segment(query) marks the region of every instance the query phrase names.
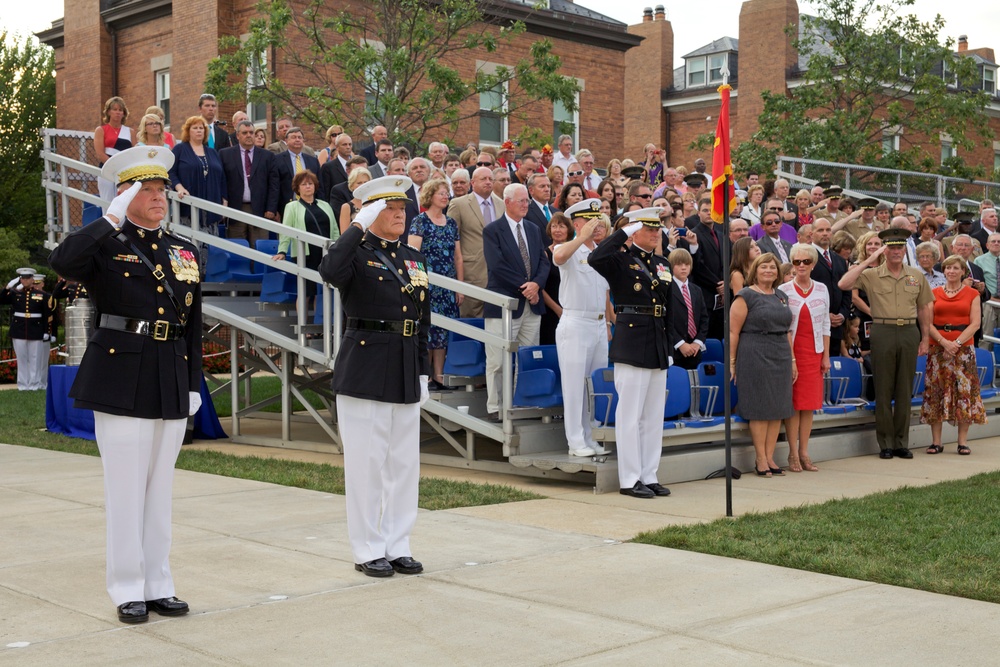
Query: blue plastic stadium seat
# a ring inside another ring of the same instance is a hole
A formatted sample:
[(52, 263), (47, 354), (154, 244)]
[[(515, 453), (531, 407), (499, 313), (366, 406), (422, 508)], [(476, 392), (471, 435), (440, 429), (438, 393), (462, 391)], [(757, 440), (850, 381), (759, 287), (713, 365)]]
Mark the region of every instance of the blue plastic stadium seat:
[(917, 362), (912, 395), (911, 404), (914, 406), (922, 405), (925, 388), (926, 365), (927, 359), (926, 355), (921, 355), (917, 357)]
[(546, 408), (562, 406), (562, 399), (560, 375), (555, 345), (521, 347), (517, 353), (517, 376), (513, 402), (513, 406)]
[[(262, 272), (255, 272), (251, 266), (251, 260), (245, 257), (233, 253), (229, 253), (229, 259), (228, 268), (233, 280), (237, 282), (261, 282), (263, 276)], [(231, 242), (249, 249), (249, 242), (244, 239), (227, 239)]]
[(228, 268), (229, 264), (229, 253), (215, 246), (207, 246), (208, 256), (204, 281), (207, 282), (226, 282), (232, 280), (232, 275)]
[(723, 341), (709, 338), (705, 340), (706, 350), (702, 356), (702, 361), (720, 362), (724, 362), (724, 352)]
[[(485, 375), (485, 345), (481, 342), (449, 330), (448, 344), (443, 373), (449, 375), (463, 377), (477, 377)], [(463, 318), (458, 321), (481, 329), (485, 327), (483, 318)]]
[(85, 202), (84, 201), (82, 212), (82, 225), (87, 225), (103, 216), (103, 210), (101, 206)]
[[(276, 255), (278, 251), (278, 241), (274, 239), (258, 239), (255, 243), (255, 249), (270, 256)], [(256, 263), (253, 269), (260, 273), (267, 273), (277, 271), (274, 268), (266, 264), (259, 264), (259, 271)], [(286, 262), (292, 259), (286, 256)]]
[(868, 402), (862, 395), (863, 387), (862, 364), (851, 357), (836, 356), (830, 358), (830, 392), (829, 401), (822, 408), (823, 414), (846, 414), (867, 406)]
[(722, 395), (725, 379), (725, 373), (723, 364), (719, 362), (702, 362), (696, 369), (689, 372), (692, 390), (691, 407), (692, 418), (685, 422), (688, 427), (704, 427), (713, 426), (724, 422), (724, 403)]
[(995, 366), (993, 356), (990, 352), (981, 348), (975, 347), (980, 387), (980, 395), (983, 400), (994, 398), (998, 394), (998, 389), (993, 386), (995, 374)]
[(279, 304), (294, 303), (296, 299), (296, 281), (294, 275), (277, 271), (261, 275), (262, 281), (260, 300), (265, 303), (275, 303)]
[(691, 390), (690, 377), (687, 371), (677, 366), (671, 366), (667, 374), (667, 393), (664, 410), (664, 429), (673, 428), (679, 428), (683, 426), (691, 405)]
[(615, 422), (615, 413), (617, 408), (618, 398), (614, 383), (614, 371), (611, 367), (594, 370), (589, 380), (589, 388), (591, 399), (592, 417), (599, 422), (601, 426), (613, 426)]

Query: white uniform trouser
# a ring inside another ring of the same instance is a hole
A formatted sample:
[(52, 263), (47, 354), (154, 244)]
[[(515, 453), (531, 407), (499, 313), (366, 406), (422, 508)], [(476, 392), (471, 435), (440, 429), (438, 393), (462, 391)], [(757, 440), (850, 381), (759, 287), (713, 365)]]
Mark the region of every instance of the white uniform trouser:
[(344, 452), (346, 502), (349, 540), (355, 562), (360, 564), (381, 558), (393, 559), (411, 555), (409, 537), (416, 520), (418, 503), (420, 410), (419, 403), (397, 404), (337, 395), (337, 406), (340, 431)]
[(569, 450), (576, 450), (597, 446), (591, 435), (592, 421), (591, 407), (586, 398), (586, 381), (595, 370), (608, 367), (607, 321), (603, 319), (570, 315), (565, 309), (557, 327), (555, 336), (560, 370), (564, 412), (564, 426)]
[[(499, 347), (487, 345), (486, 352), (487, 412), (499, 412), (502, 395), (502, 372), (503, 350)], [(521, 317), (512, 320), (512, 338), (522, 347), (539, 345), (541, 316), (532, 312), (526, 303)], [(503, 318), (485, 318), (485, 331), (503, 337)]]
[(142, 419), (95, 412), (95, 431), (104, 471), (107, 533), (107, 590), (115, 606), (132, 601), (146, 601), (175, 596), (175, 591), (169, 564), (171, 541), (172, 488), (175, 463), (183, 441), (187, 420)]
[(39, 340), (30, 340), (14, 338), (12, 342), (17, 362), (17, 385), (19, 390), (44, 390), (47, 386), (47, 371), (51, 346), (47, 341)]
[(615, 387), (618, 394), (615, 428), (620, 488), (632, 488), (638, 480), (647, 484), (658, 482), (657, 471), (661, 456), (666, 387), (667, 370), (640, 368), (617, 362), (614, 368)]

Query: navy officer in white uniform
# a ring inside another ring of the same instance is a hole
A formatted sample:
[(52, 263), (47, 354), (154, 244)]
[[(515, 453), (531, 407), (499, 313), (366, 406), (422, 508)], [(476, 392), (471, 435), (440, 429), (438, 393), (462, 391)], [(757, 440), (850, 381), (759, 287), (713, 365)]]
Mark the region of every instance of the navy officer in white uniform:
[(553, 262), (560, 272), (559, 301), (563, 309), (555, 334), (560, 369), (564, 411), (564, 426), (570, 455), (582, 457), (609, 453), (591, 436), (593, 415), (586, 397), (586, 380), (595, 370), (608, 367), (608, 321), (606, 314), (609, 284), (588, 262), (588, 258), (595, 246), (595, 230), (608, 224), (605, 217), (600, 211), (601, 200), (594, 198), (578, 202), (566, 210), (576, 232), (574, 238), (553, 248)]
[[(640, 498), (670, 495), (669, 489), (659, 484), (657, 474), (662, 448), (662, 432), (667, 370), (672, 362), (668, 328), (670, 313), (672, 275), (668, 260), (654, 253), (661, 236), (660, 208), (645, 208), (624, 214), (631, 221), (600, 244), (589, 256), (590, 265), (607, 280), (614, 300), (617, 319), (609, 356), (615, 364), (614, 379), (619, 401), (616, 410), (615, 431), (620, 493)], [(629, 239), (632, 247), (622, 251)]]
[(325, 256), (318, 270), (324, 280), (340, 290), (345, 317), (345, 330), (332, 375), (344, 456), (348, 533), (356, 570), (373, 577), (420, 573), (424, 566), (412, 557), (409, 540), (418, 511), (420, 407), (428, 400), (430, 307), (426, 260), (420, 252), (400, 240), (406, 232), (406, 201), (413, 182), (405, 176), (384, 176), (361, 185), (353, 194), (362, 202), (362, 210)]
[(192, 243), (161, 228), (167, 209), (166, 189), (174, 157), (168, 147), (138, 146), (115, 154), (102, 166), (102, 177), (118, 185), (118, 193), (104, 217), (68, 235), (50, 255), (50, 265), (62, 276), (84, 283), (95, 307), (95, 328), (70, 393), (77, 407), (94, 410), (95, 430), (104, 470), (107, 526), (107, 589), (122, 623), (146, 622), (149, 610), (166, 617), (188, 613), (188, 604), (176, 598), (169, 562), (173, 473), (189, 417), (201, 406), (202, 317), (198, 251)]

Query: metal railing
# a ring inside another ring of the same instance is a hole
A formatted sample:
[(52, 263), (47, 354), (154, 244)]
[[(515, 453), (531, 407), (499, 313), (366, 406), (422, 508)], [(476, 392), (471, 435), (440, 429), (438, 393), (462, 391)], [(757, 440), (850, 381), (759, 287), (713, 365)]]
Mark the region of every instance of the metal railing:
[[(343, 316), (339, 293), (323, 281), (318, 272), (305, 266), (306, 247), (325, 253), (333, 243), (330, 239), (188, 195), (181, 201), (176, 192), (168, 190), (169, 209), (164, 225), (168, 231), (190, 239), (204, 249), (214, 247), (296, 277), (298, 299), (295, 304), (295, 338), (291, 338), (216, 305), (203, 303), (204, 318), (228, 325), (231, 330), (232, 359), (229, 385), (233, 397), (232, 430), (235, 435), (241, 434), (237, 386), (247, 378), (240, 373), (235, 329), (255, 340), (264, 340), (279, 347), (281, 362), (302, 368), (312, 364), (332, 371), (340, 344)], [(99, 168), (75, 158), (91, 156), (92, 133), (45, 129), (44, 169), (42, 185), (46, 192), (47, 226), (46, 248), (54, 248), (64, 236), (82, 225), (82, 203), (99, 206), (105, 211), (109, 203), (95, 194)], [(514, 376), (512, 355), (519, 348), (511, 333), (515, 299), (469, 284), (428, 272), (429, 283), (502, 308), (503, 337), (436, 313), (431, 314), (432, 324), (504, 350), (502, 369), (502, 401), (506, 409), (512, 406)], [(269, 255), (206, 231), (202, 221), (210, 214), (245, 223), (274, 234), (289, 237), (295, 246), (294, 261), (275, 260)], [(505, 409), (501, 427), (431, 399), (424, 407), (425, 414), (435, 415), (475, 432), (503, 442), (507, 450), (515, 428)], [(289, 370), (272, 361), (269, 366), (282, 381), (282, 441), (289, 438), (290, 400), (293, 395), (306, 405), (306, 401), (290, 382)], [(309, 306), (306, 287), (310, 283), (315, 284), (318, 308), (323, 314), (321, 349), (314, 348), (307, 337)], [(181, 218), (181, 205), (190, 206), (188, 217)], [(322, 417), (307, 406), (314, 419), (322, 423)], [(472, 447), (460, 452), (471, 458)], [(326, 429), (336, 442), (335, 433)], [(61, 154), (71, 151), (76, 157)]]
[(898, 170), (880, 167), (831, 162), (779, 155), (774, 175), (788, 180), (794, 185), (813, 185), (821, 181), (830, 181), (843, 187), (846, 194), (861, 197), (873, 197), (890, 203), (901, 202), (911, 205), (933, 200), (938, 207), (948, 208), (953, 211), (978, 207), (978, 202), (984, 199), (993, 199), (1000, 194), (1000, 183), (966, 179), (912, 171)]

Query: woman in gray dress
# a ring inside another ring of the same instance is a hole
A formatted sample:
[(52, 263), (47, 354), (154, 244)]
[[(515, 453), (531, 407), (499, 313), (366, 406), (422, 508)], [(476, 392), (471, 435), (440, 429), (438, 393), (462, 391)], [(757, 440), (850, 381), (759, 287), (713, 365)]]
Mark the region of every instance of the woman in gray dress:
[(765, 253), (753, 261), (747, 277), (747, 286), (736, 295), (730, 310), (731, 364), (733, 379), (739, 387), (740, 378), (746, 378), (746, 390), (740, 392), (736, 413), (748, 421), (755, 452), (755, 470), (758, 476), (767, 477), (784, 474), (773, 458), (782, 420), (793, 416), (792, 385), (796, 377), (790, 330), (792, 318), (787, 295), (775, 288), (779, 283), (779, 262), (773, 254)]

